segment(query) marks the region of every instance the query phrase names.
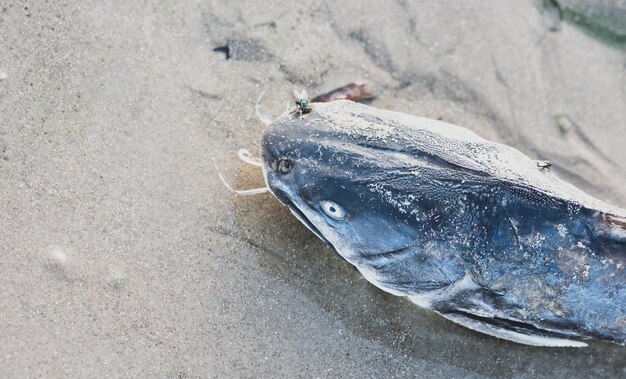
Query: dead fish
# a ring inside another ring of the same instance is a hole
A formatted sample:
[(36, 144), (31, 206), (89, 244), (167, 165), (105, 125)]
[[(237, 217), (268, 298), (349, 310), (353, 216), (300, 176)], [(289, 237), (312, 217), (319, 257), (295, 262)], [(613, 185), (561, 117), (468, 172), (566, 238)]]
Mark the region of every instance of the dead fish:
[(244, 195), (272, 192), (308, 228), (360, 271), (368, 281), (387, 292), (406, 297), (419, 306), (430, 309), (455, 322), (482, 333), (524, 344), (539, 346), (581, 347), (588, 345), (579, 339), (598, 338), (624, 345), (626, 341), (626, 292), (625, 288), (626, 212), (596, 199), (550, 174), (548, 161), (535, 161), (511, 147), (487, 141), (467, 129), (442, 122), (374, 108), (347, 101), (309, 104), (304, 92), (296, 94), (296, 107), (271, 124), (263, 136), (261, 161), (243, 150), (238, 154), (243, 161), (262, 167), (267, 187), (245, 191), (235, 191), (219, 176), (231, 191)]
[(328, 103), (311, 103), (311, 112), (290, 111), (271, 123), (262, 138), (262, 161), (256, 161), (245, 153), (241, 158), (262, 167), (267, 187), (256, 192), (270, 191), (304, 224), (358, 270), (372, 284), (389, 293), (406, 297), (417, 305), (434, 311), (446, 318), (476, 331), (519, 343), (538, 346), (582, 347), (588, 345), (580, 339), (596, 338), (622, 344), (626, 343), (626, 211), (602, 202), (561, 180), (516, 149), (486, 140), (465, 128), (443, 122), (375, 108), (345, 100)]

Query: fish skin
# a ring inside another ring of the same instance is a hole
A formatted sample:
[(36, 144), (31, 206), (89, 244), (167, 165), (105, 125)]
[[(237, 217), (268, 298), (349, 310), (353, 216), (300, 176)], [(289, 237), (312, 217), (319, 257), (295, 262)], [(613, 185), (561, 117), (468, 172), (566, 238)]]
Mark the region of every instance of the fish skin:
[[(395, 295), (406, 296), (420, 306), (431, 309), (456, 322), (482, 332), (518, 342), (546, 346), (583, 346), (567, 340), (597, 338), (624, 345), (626, 337), (626, 211), (597, 200), (537, 166), (536, 162), (513, 148), (485, 140), (467, 129), (438, 121), (382, 110), (345, 100), (328, 103), (313, 103), (311, 114), (285, 113), (263, 133), (262, 156), (265, 180), (272, 193), (308, 227), (362, 273), (372, 284)], [(333, 220), (320, 209), (320, 200), (330, 200), (342, 207), (346, 215), (344, 220)], [(294, 162), (291, 171), (282, 174), (276, 167), (281, 158)]]

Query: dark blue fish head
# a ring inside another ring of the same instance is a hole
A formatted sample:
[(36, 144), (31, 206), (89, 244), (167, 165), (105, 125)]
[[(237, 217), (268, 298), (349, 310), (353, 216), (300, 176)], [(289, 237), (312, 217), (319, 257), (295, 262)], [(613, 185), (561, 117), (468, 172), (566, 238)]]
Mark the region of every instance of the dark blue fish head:
[[(384, 154), (368, 145), (368, 136), (354, 131), (337, 129), (331, 121), (325, 119), (316, 111), (304, 116), (294, 113), (282, 117), (271, 125), (263, 135), (262, 150), (265, 179), (272, 193), (319, 237), (331, 245), (346, 259), (384, 252), (391, 252), (419, 242), (418, 232), (406, 222), (408, 210), (380, 200), (380, 196), (375, 187), (389, 169), (399, 166), (391, 154)], [(317, 108), (327, 104), (315, 104)]]

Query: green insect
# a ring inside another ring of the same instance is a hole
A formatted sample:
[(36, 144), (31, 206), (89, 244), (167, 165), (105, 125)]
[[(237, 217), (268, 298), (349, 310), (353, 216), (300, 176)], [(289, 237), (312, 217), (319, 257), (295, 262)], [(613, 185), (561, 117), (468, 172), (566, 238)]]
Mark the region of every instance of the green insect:
[(303, 90), (299, 92), (295, 90), (294, 91), (294, 95), (296, 99), (295, 102), (301, 114), (306, 114), (311, 112), (312, 108), (311, 108), (308, 100), (308, 96), (305, 90)]

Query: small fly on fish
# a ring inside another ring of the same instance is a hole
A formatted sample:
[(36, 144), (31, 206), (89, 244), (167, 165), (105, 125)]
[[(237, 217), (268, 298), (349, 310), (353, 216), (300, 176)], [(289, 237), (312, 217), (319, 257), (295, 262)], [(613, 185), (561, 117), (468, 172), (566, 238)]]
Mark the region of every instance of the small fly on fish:
[(296, 93), (296, 107), (272, 122), (263, 135), (260, 161), (245, 151), (239, 153), (243, 160), (262, 167), (267, 188), (237, 192), (243, 195), (270, 191), (305, 225), (359, 271), (372, 284), (389, 293), (407, 298), (419, 306), (433, 310), (446, 318), (476, 331), (519, 343), (538, 346), (585, 347), (584, 339), (596, 338), (625, 345), (626, 338), (626, 211), (609, 205), (560, 180), (549, 171), (550, 162), (533, 160), (514, 148), (486, 140), (465, 128), (435, 120), (378, 109), (347, 100), (309, 103), (305, 93)]

